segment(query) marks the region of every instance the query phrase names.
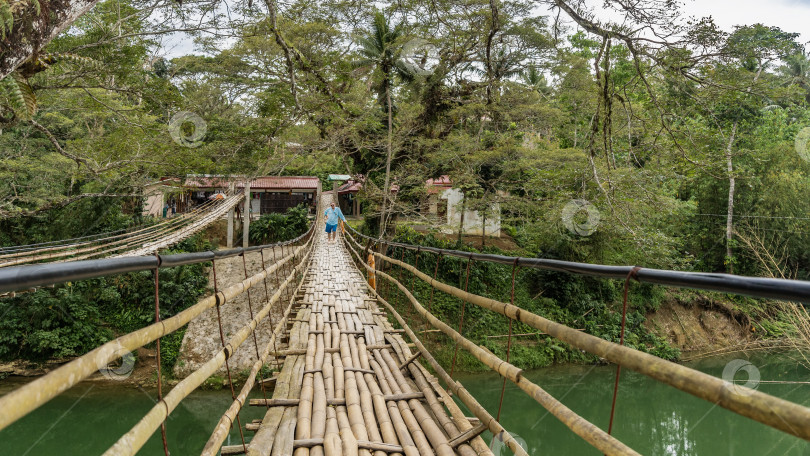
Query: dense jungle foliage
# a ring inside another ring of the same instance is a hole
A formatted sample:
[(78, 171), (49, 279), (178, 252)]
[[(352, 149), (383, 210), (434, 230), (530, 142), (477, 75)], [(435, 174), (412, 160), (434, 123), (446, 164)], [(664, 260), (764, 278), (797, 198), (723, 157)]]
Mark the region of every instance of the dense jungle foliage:
[[(155, 323), (155, 284), (153, 271), (143, 271), (58, 285), (53, 288), (42, 288), (0, 301), (0, 360), (25, 359), (35, 361), (66, 358), (82, 354), (113, 338)], [(159, 270), (160, 307), (161, 319), (172, 316), (197, 302), (198, 298), (206, 292), (208, 285), (208, 276), (203, 263)], [(185, 332), (184, 328), (161, 339), (161, 361), (167, 368), (174, 365)], [(166, 253), (177, 253), (210, 250), (210, 244), (198, 235), (180, 243)]]
[[(464, 207), (501, 220), (502, 231), (525, 256), (810, 280), (810, 147), (810, 57), (797, 32), (757, 22), (723, 30), (709, 17), (685, 17), (678, 2), (590, 2), (583, 0), (455, 0), (380, 2), (238, 0), (224, 5), (206, 0), (179, 3), (103, 0), (22, 67), (0, 80), (0, 245), (14, 245), (75, 237), (140, 225), (145, 186), (162, 177), (195, 174), (250, 175), (306, 175), (349, 174), (364, 182), (360, 197), (368, 233), (428, 243), (403, 227), (418, 224), (430, 232), (455, 230), (427, 209), (435, 200), (425, 180), (447, 175), (464, 196)], [(124, 311), (147, 297), (148, 277), (133, 275), (2, 299), (5, 348), (2, 357), (66, 357), (146, 318), (147, 311)], [(539, 314), (614, 340), (621, 284), (522, 270), (515, 301)], [(660, 290), (640, 286), (633, 295), (630, 344), (669, 358), (677, 353), (639, 327), (644, 314), (663, 299)], [(477, 270), (473, 290), (504, 298), (511, 273), (494, 266), (492, 271)], [(483, 314), (467, 333), (497, 352), (501, 344), (484, 336), (505, 333), (504, 322)], [(253, 242), (278, 241), (281, 218), (301, 218), (293, 214), (265, 216), (250, 229)], [(202, 291), (201, 271), (189, 268), (188, 283), (167, 276), (183, 306)], [(536, 366), (580, 356), (537, 336)], [(777, 313), (739, 299), (734, 305), (784, 334)], [(440, 273), (449, 283), (458, 283), (459, 264), (450, 262)], [(451, 322), (455, 308), (439, 295), (436, 305)], [(172, 122), (180, 113), (203, 122)], [(197, 141), (176, 141), (177, 133)]]
[[(515, 272), (514, 304), (549, 319), (617, 343), (621, 326), (622, 281), (602, 280), (562, 273), (518, 268)], [(467, 260), (442, 256), (436, 269), (436, 254), (421, 251), (417, 264), (415, 251), (388, 248), (389, 256), (406, 261), (431, 277), (436, 270), (438, 279), (475, 294), (506, 302), (512, 298), (512, 266), (484, 262), (471, 262), (467, 278)], [(520, 322), (515, 322), (512, 328), (513, 334), (518, 334), (510, 353), (512, 363), (526, 369), (544, 367), (556, 362), (595, 362), (598, 358), (575, 349)], [(679, 351), (642, 326), (647, 312), (656, 310), (665, 297), (662, 288), (644, 284), (634, 284), (632, 293), (628, 294), (629, 311), (627, 316), (625, 345), (668, 359), (677, 359)], [(505, 360), (509, 320), (495, 312), (468, 304), (464, 309), (464, 321), (461, 333), (467, 338), (487, 348)], [(438, 291), (432, 291), (430, 286), (394, 265), (386, 271), (413, 289), (414, 297), (441, 319), (457, 329), (460, 320), (462, 304), (459, 299)], [(450, 249), (499, 254), (511, 254), (494, 247), (479, 249), (404, 229), (393, 239), (398, 242)], [(406, 296), (381, 278), (379, 289), (389, 302), (394, 304), (412, 328), (424, 328), (423, 320), (410, 309)], [(453, 341), (440, 333), (427, 333), (426, 340), (437, 359), (450, 366), (455, 350)], [(485, 366), (463, 350), (459, 350), (457, 365), (464, 371), (487, 370)]]

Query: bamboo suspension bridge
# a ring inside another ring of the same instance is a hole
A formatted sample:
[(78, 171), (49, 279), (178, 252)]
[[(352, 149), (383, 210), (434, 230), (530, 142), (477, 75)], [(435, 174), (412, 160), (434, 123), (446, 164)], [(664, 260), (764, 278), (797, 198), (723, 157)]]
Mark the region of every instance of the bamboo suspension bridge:
[[(467, 282), (471, 263), (482, 261), (512, 266), (513, 291), (516, 268), (535, 268), (625, 280), (625, 304), (631, 281), (722, 291), (766, 298), (810, 303), (810, 283), (806, 282), (599, 265), (471, 253), (386, 242), (364, 236), (349, 227), (333, 243), (327, 242), (319, 218), (302, 237), (283, 243), (200, 253), (147, 256), (195, 232), (242, 200), (238, 194), (173, 224), (145, 232), (71, 241), (70, 248), (52, 244), (0, 254), (0, 294), (132, 271), (154, 270), (156, 323), (110, 341), (0, 398), (0, 431), (110, 363), (181, 328), (210, 308), (219, 316), (237, 296), (247, 295), (250, 319), (239, 330), (225, 335), (220, 327), (220, 350), (166, 393), (158, 370), (158, 402), (103, 454), (134, 455), (160, 429), (166, 455), (172, 450), (165, 438), (166, 420), (183, 400), (223, 366), (231, 377), (230, 356), (244, 343), (252, 349), (255, 360), (240, 391), (230, 382), (233, 401), (214, 427), (200, 454), (295, 455), (492, 455), (482, 436), (487, 431), (518, 455), (528, 454), (500, 423), (503, 401), (494, 416), (455, 379), (455, 357), (449, 369), (437, 362), (419, 336), (435, 330), (454, 342), (456, 351), (464, 350), (520, 389), (582, 439), (606, 455), (633, 455), (638, 453), (612, 436), (613, 413), (607, 431), (578, 415), (509, 363), (513, 322), (519, 322), (617, 365), (616, 385), (621, 368), (629, 369), (796, 437), (810, 441), (810, 409), (682, 366), (622, 345), (607, 341), (536, 315), (514, 305), (514, 290), (508, 303), (484, 297), (436, 280), (442, 257), (465, 261)], [(169, 318), (160, 320), (159, 269), (195, 263), (210, 263), (215, 275), (217, 260), (261, 251), (262, 270), (226, 288), (214, 288), (214, 294)], [(506, 360), (463, 336), (464, 308), (477, 305), (510, 321)], [(433, 293), (444, 293), (460, 300), (461, 320), (446, 323), (432, 313)], [(238, 413), (244, 406), (265, 408), (262, 419), (242, 423)], [(272, 330), (268, 342), (259, 346), (255, 328), (268, 319)], [(413, 293), (415, 280), (430, 288), (430, 301), (421, 303)], [(435, 256), (433, 278), (418, 267), (419, 257)], [(27, 265), (9, 264), (24, 258), (68, 260), (63, 262)], [(240, 444), (223, 446), (234, 427), (239, 428)], [(266, 265), (265, 249), (281, 249), (281, 257)], [(416, 259), (413, 265), (404, 260), (407, 251)], [(252, 390), (260, 392), (261, 398), (247, 399)], [(83, 259), (97, 253), (111, 258)], [(415, 314), (422, 329), (412, 328)], [(266, 300), (255, 298), (260, 287)], [(325, 194), (321, 204), (333, 196)]]
[(118, 257), (147, 255), (181, 241), (198, 232), (233, 209), (240, 202), (244, 200), (244, 193), (232, 193), (223, 200), (210, 201), (188, 212), (145, 227), (137, 227), (128, 231), (108, 233), (59, 242), (13, 248), (0, 248), (0, 268), (39, 262), (75, 261), (104, 256)]

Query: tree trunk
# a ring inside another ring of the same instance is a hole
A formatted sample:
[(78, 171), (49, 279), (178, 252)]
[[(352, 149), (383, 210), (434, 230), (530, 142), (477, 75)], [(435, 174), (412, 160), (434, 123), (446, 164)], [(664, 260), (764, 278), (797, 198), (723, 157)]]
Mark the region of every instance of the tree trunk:
[(27, 6), (14, 14), (12, 31), (6, 36), (0, 52), (0, 79), (6, 76), (39, 52), (54, 38), (60, 33), (65, 30), (78, 18), (87, 12), (96, 4), (98, 0), (40, 0), (41, 14), (37, 15), (33, 2), (29, 2)]
[(735, 121), (733, 125), (732, 130), (727, 147), (725, 152), (727, 165), (727, 170), (729, 183), (727, 215), (726, 230), (726, 253), (727, 271), (733, 274), (733, 264), (732, 259), (733, 251), (732, 247), (733, 231), (734, 198), (735, 194), (735, 178), (733, 172), (732, 147), (735, 140), (739, 121)]
[(481, 244), (482, 248), (485, 247), (485, 243), (486, 235), (485, 231), (486, 229), (485, 225), (486, 221), (486, 211), (483, 212), (482, 221), (482, 240)]
[(386, 215), (387, 203), (389, 196), (390, 175), (391, 163), (393, 154), (392, 141), (392, 107), (390, 89), (390, 83), (386, 87), (386, 96), (388, 111), (388, 132), (387, 149), (386, 168), (385, 181), (383, 191), (383, 198), (380, 225), (379, 237), (382, 238), (385, 232), (387, 219)]
[(461, 244), (464, 230), (464, 222), (465, 210), (466, 200), (462, 193), (462, 198), (461, 211), (459, 228), (458, 235), (458, 243)]

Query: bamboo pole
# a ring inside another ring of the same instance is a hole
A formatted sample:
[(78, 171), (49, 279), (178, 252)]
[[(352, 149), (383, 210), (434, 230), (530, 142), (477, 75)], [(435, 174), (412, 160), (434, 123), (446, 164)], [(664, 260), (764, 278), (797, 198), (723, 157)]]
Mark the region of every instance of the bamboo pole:
[[(389, 444), (397, 444), (399, 441), (386, 403), (387, 399), (393, 401), (402, 399), (397, 397), (383, 395), (377, 380), (376, 375), (366, 374), (365, 378), (370, 392), (374, 410), (376, 415), (382, 441)], [(360, 364), (366, 369), (371, 369), (368, 353), (367, 346), (361, 342), (361, 351)], [(404, 451), (402, 448), (398, 453)]]
[(479, 435), (487, 429), (486, 425), (480, 424), (475, 427), (468, 430), (456, 437), (452, 439), (449, 443), (450, 446), (454, 448), (464, 443), (465, 443)]
[[(157, 404), (128, 432), (103, 454), (106, 456), (135, 454), (142, 447), (157, 428), (179, 404), (182, 399), (186, 397), (222, 366), (227, 358), (240, 346), (255, 329), (260, 321), (268, 315), (273, 305), (281, 295), (281, 289), (278, 289), (266, 306), (260, 310), (252, 320), (233, 335), (225, 346), (211, 359), (205, 363), (197, 370), (180, 382), (165, 396), (163, 401)], [(296, 274), (303, 264), (310, 257), (311, 249), (299, 265), (294, 269), (292, 274), (286, 279), (284, 285), (293, 280)]]
[[(292, 308), (293, 300), (290, 300), (283, 314), (282, 318), (277, 324), (259, 359), (255, 362), (249, 375), (239, 395), (226, 412), (220, 419), (207, 443), (202, 451), (202, 455), (206, 455), (215, 456), (217, 451), (227, 437), (234, 419), (241, 409), (248, 394), (254, 385), (257, 374), (266, 361), (271, 349), (274, 345), (275, 340), (283, 328), (283, 319), (288, 316)], [(275, 294), (270, 298), (270, 304), (282, 294), (278, 289)], [(303, 277), (297, 288), (299, 289), (303, 283)]]
[[(357, 445), (360, 448), (387, 453), (401, 453), (403, 450), (401, 446), (392, 444), (357, 440)], [(297, 439), (292, 442), (295, 449), (302, 448), (307, 448), (312, 451), (316, 450), (320, 447), (325, 446), (326, 442), (324, 438), (312, 438), (303, 440)], [(222, 455), (239, 454), (244, 454), (244, 450), (242, 445), (230, 446), (222, 447)]]
[[(393, 427), (398, 439), (403, 447), (403, 451), (406, 456), (417, 456), (421, 453), (416, 443), (417, 435), (412, 435), (408, 428), (403, 417), (403, 413), (399, 405), (400, 401), (386, 401), (386, 403)], [(369, 364), (372, 369), (377, 372), (378, 384), (381, 389), (381, 392), (387, 395), (393, 394), (393, 391), (386, 380), (381, 367), (376, 360), (369, 360)], [(420, 440), (425, 438), (422, 435)]]
[(417, 312), (433, 326), (439, 329), (458, 344), (470, 352), (485, 364), (515, 384), (526, 392), (570, 429), (593, 446), (608, 455), (636, 455), (639, 454), (602, 430), (569, 409), (563, 404), (551, 396), (537, 385), (518, 375), (514, 375), (514, 366), (502, 360), (487, 350), (474, 344), (428, 312), (400, 282), (385, 273), (377, 271), (379, 275), (399, 287), (410, 301)]
[(306, 244), (297, 248), (295, 252), (282, 259), (277, 263), (249, 278), (221, 291), (218, 295), (204, 298), (194, 305), (171, 317), (108, 342), (37, 379), (11, 392), (0, 398), (0, 430), (6, 427), (20, 418), (94, 373), (101, 367), (106, 366), (112, 361), (159, 338), (171, 333), (183, 326), (206, 310), (216, 305), (218, 301), (222, 304), (261, 282), (266, 275), (273, 272), (292, 259), (295, 254), (305, 248)]
[(540, 330), (566, 343), (625, 367), (742, 415), (805, 440), (810, 440), (810, 408), (751, 389), (740, 386), (687, 367), (647, 354), (631, 348), (610, 342), (544, 318), (513, 305), (469, 293), (433, 279), (407, 264), (394, 259), (388, 260), (408, 270), (437, 289), (476, 305), (496, 312)]
[[(294, 430), (296, 424), (297, 406), (284, 409), (277, 430), (277, 434), (272, 446), (272, 450), (269, 454), (281, 456), (287, 456), (292, 454)], [(299, 396), (303, 385), (297, 379), (302, 377), (306, 362), (305, 356), (299, 356), (293, 368), (282, 374), (286, 374), (285, 383), (289, 383), (288, 396)], [(296, 333), (296, 340), (302, 340), (301, 333), (305, 331), (305, 328), (300, 328)], [(263, 454), (270, 449), (262, 449), (256, 448)], [(253, 445), (250, 446), (248, 455), (252, 454)], [(308, 308), (301, 311), (308, 314)]]

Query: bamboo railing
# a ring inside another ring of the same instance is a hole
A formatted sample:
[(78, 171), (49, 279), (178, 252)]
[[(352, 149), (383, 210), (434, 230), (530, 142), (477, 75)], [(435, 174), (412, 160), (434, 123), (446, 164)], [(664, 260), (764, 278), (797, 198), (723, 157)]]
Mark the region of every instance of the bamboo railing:
[[(469, 339), (437, 317), (419, 301), (401, 279), (380, 268), (386, 264), (398, 266), (415, 278), (429, 285), (431, 292), (442, 292), (527, 325), (564, 342), (797, 437), (810, 440), (810, 409), (757, 391), (738, 386), (700, 372), (556, 323), (511, 304), (470, 293), (441, 282), (407, 263), (387, 255), (362, 246), (348, 231), (338, 235), (351, 255), (317, 243), (317, 220), (306, 234), (291, 242), (215, 253), (99, 260), (58, 265), (27, 266), (34, 276), (19, 276), (17, 284), (43, 284), (109, 275), (117, 266), (122, 271), (149, 270), (214, 260), (301, 241), (270, 266), (249, 277), (244, 265), (244, 280), (218, 291), (171, 317), (115, 339), (0, 398), (0, 430), (126, 353), (171, 334), (210, 308), (219, 308), (245, 292), (250, 306), (250, 289), (264, 282), (266, 298), (254, 314), (250, 307), (250, 320), (222, 341), (221, 349), (179, 383), (108, 449), (104, 455), (132, 455), (138, 452), (178, 405), (224, 364), (253, 335), (256, 358), (238, 395), (232, 386), (233, 401), (214, 427), (201, 453), (207, 456), (226, 454), (314, 456), (344, 454), (384, 456), (392, 453), (413, 456), (427, 454), (476, 456), (492, 454), (478, 434), (487, 429), (517, 455), (528, 455), (513, 436), (436, 360), (416, 334), (439, 331), (503, 378), (515, 384), (588, 444), (606, 455), (638, 455), (634, 450), (579, 415), (524, 376), (522, 370)], [(252, 388), (265, 382), (257, 380), (269, 357), (287, 356), (272, 398), (252, 399), (248, 403), (269, 408), (261, 423), (249, 425), (256, 433), (251, 441), (235, 447), (222, 447)], [(405, 297), (411, 309), (426, 322), (422, 331), (414, 331), (403, 316), (376, 289), (391, 284)], [(344, 284), (338, 301), (335, 271), (344, 269), (349, 258), (378, 281), (370, 286), (355, 276)], [(255, 337), (256, 329), (282, 301), (282, 319), (273, 323), (269, 338), (261, 350)], [(481, 423), (471, 423), (448, 394), (446, 387)], [(276, 341), (287, 328), (290, 346), (282, 353), (277, 350)], [(444, 389), (416, 359), (422, 358), (445, 385)], [(0, 287), (17, 272), (12, 268), (0, 274)], [(277, 288), (271, 296), (265, 280), (275, 275)], [(215, 215), (209, 213), (184, 226), (189, 229)], [(399, 332), (408, 336), (418, 351), (414, 354)], [(396, 331), (386, 317), (392, 316), (403, 329)], [(515, 269), (520, 259), (511, 259)], [(389, 312), (381, 312), (375, 301)], [(509, 263), (500, 256), (496, 262)]]
[[(126, 256), (139, 256), (149, 254), (158, 250), (179, 242), (195, 233), (223, 216), (232, 208), (244, 199), (244, 194), (239, 193), (229, 197), (216, 207), (209, 211), (200, 218), (196, 220), (166, 237), (153, 240), (137, 249), (117, 255), (117, 257)], [(249, 213), (244, 216), (249, 217)]]
[[(810, 408), (781, 399), (755, 390), (746, 388), (634, 349), (605, 340), (549, 320), (513, 305), (473, 294), (436, 280), (409, 264), (378, 252), (371, 252), (378, 260), (378, 264), (383, 261), (399, 266), (434, 289), (528, 325), (575, 347), (642, 374), (769, 426), (803, 439), (810, 440)], [(565, 412), (536, 389), (511, 366), (464, 338), (424, 309), (401, 283), (378, 269), (373, 272), (395, 284), (408, 298), (415, 309), (433, 325), (498, 373), (512, 381), (538, 401), (542, 400), (565, 416)], [(560, 419), (578, 434), (594, 435), (595, 431), (572, 416)], [(359, 243), (347, 233), (346, 240), (359, 247)]]
[[(253, 332), (261, 321), (268, 316), (273, 306), (280, 298), (283, 290), (297, 277), (298, 273), (306, 269), (306, 263), (312, 251), (313, 237), (289, 256), (294, 258), (302, 249), (307, 252), (265, 305), (253, 319), (237, 331), (228, 341), (226, 345), (209, 360), (180, 382), (129, 431), (104, 453), (105, 456), (134, 455), (146, 442), (160, 425), (179, 404), (184, 399), (200, 386), (204, 381), (216, 372), (235, 351)], [(231, 297), (228, 290), (235, 290), (237, 296), (256, 284), (267, 276), (271, 268), (269, 268), (219, 293), (216, 305), (221, 306)], [(254, 368), (252, 380), (254, 381), (260, 365), (258, 361)], [(223, 417), (231, 419), (239, 409), (232, 414), (230, 408)], [(275, 337), (274, 333), (266, 351), (268, 351)], [(239, 404), (244, 403), (244, 397), (240, 394)], [(217, 435), (223, 425), (223, 421), (216, 431)], [(228, 435), (225, 433), (219, 443)]]
[[(196, 304), (171, 317), (112, 340), (0, 398), (0, 431), (4, 428), (82, 380), (87, 378), (99, 369), (125, 354), (143, 346), (177, 330), (208, 309), (222, 305), (260, 283), (289, 263), (298, 260), (299, 262), (291, 276), (301, 271), (300, 258), (311, 250), (314, 240), (314, 224), (304, 237), (304, 243), (273, 264), (254, 275), (215, 294), (202, 299)], [(205, 365), (192, 375), (193, 379), (186, 384), (204, 380), (215, 371), (244, 339), (240, 340), (235, 336), (230, 345), (214, 356), (216, 361)], [(249, 335), (252, 330), (248, 328), (239, 333), (239, 337)], [(269, 311), (269, 304), (262, 311), (265, 317)], [(250, 325), (255, 328), (256, 321), (251, 321)], [(271, 248), (275, 245), (268, 245), (261, 248)], [(179, 390), (171, 399), (180, 394)], [(289, 279), (283, 283), (289, 284)], [(279, 300), (275, 294), (274, 299)]]
[(159, 222), (154, 225), (127, 230), (122, 233), (115, 232), (107, 236), (96, 236), (92, 239), (79, 242), (71, 242), (67, 241), (58, 245), (45, 246), (40, 248), (27, 249), (21, 246), (19, 251), (11, 253), (0, 255), (0, 267), (14, 266), (14, 265), (61, 258), (65, 258), (84, 253), (96, 251), (109, 246), (124, 244), (146, 238), (160, 232), (170, 231), (189, 223), (216, 204), (215, 202), (209, 202), (193, 211), (168, 219)]
[[(585, 419), (576, 414), (537, 385), (522, 376), (522, 370), (507, 362), (467, 339), (427, 311), (403, 284), (388, 274), (372, 267), (361, 259), (359, 254), (349, 245), (350, 249), (354, 252), (361, 266), (396, 285), (406, 296), (416, 311), (434, 327), (438, 329), (474, 356), (485, 365), (503, 377), (514, 383), (533, 398), (570, 429), (594, 447), (608, 455), (635, 455), (639, 454)], [(358, 248), (362, 248), (352, 237), (347, 236)], [(384, 255), (374, 254), (380, 259), (391, 260)], [(500, 431), (492, 430), (493, 434), (497, 435)], [(394, 309), (387, 306), (390, 310)]]

